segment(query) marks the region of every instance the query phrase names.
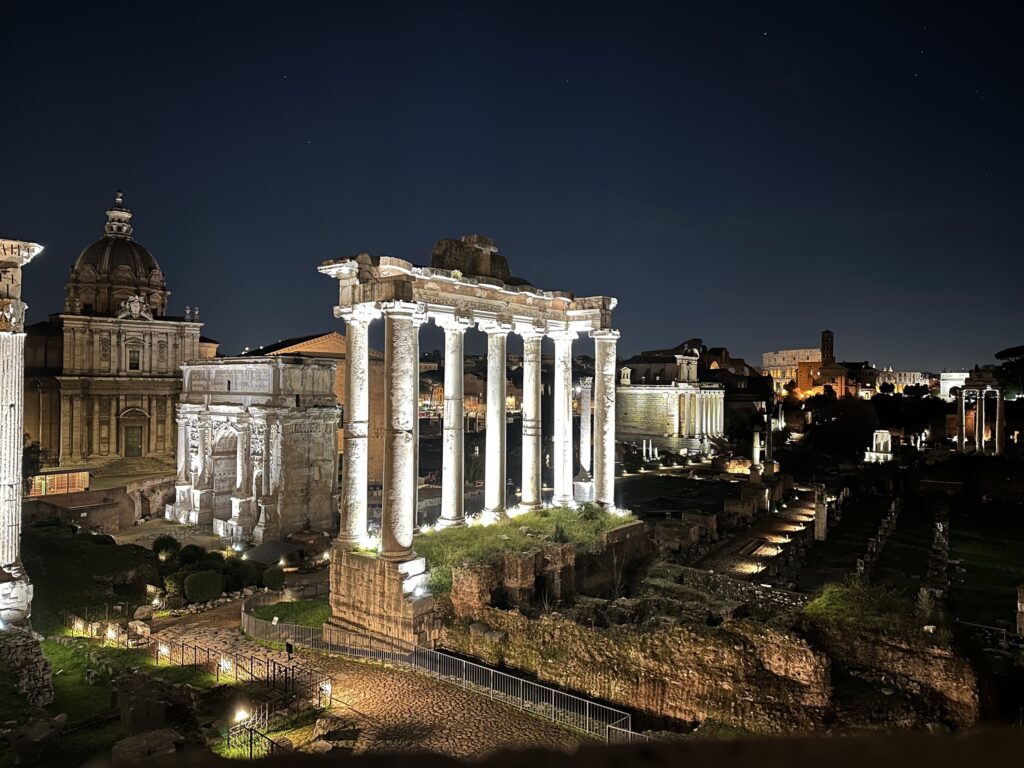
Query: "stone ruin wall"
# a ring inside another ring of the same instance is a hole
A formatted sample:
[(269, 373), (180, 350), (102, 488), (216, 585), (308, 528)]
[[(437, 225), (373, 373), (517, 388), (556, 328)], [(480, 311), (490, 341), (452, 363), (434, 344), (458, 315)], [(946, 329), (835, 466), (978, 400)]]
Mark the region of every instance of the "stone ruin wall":
[(673, 625), (617, 626), (607, 629), (589, 628), (552, 612), (533, 620), (517, 612), (484, 607), (472, 618), (493, 630), (488, 634), (470, 632), (468, 622), (452, 622), (443, 631), (440, 644), (446, 648), (534, 674), (543, 683), (552, 684), (646, 714), (688, 722), (714, 721), (738, 728), (763, 733), (808, 732), (822, 727), (831, 702), (830, 661), (800, 638), (750, 622), (731, 622), (716, 629)]
[(52, 669), (50, 663), (43, 655), (39, 641), (28, 631), (12, 627), (0, 633), (0, 675), (9, 680), (13, 680), (17, 693), (23, 696), (30, 707), (43, 707), (52, 703), (54, 695), (52, 680)]
[(708, 571), (684, 566), (671, 566), (676, 583), (710, 593), (725, 599), (751, 604), (765, 609), (783, 611), (802, 608), (811, 600), (812, 596), (773, 587), (764, 587), (758, 584), (735, 579)]

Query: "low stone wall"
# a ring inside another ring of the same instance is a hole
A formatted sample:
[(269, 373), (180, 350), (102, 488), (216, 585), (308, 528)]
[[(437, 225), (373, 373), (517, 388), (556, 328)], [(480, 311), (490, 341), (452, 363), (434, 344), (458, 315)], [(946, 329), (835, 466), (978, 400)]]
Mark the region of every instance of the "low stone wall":
[(825, 622), (807, 622), (805, 629), (816, 645), (822, 647), (837, 665), (867, 669), (887, 675), (896, 687), (923, 687), (934, 693), (946, 702), (949, 717), (952, 724), (964, 729), (976, 723), (979, 715), (979, 700), (976, 677), (969, 663), (956, 655), (952, 649), (926, 642), (909, 642), (889, 635), (851, 631), (849, 627), (838, 627)]
[(40, 643), (29, 631), (16, 627), (11, 627), (0, 633), (0, 671), (7, 679), (13, 679), (16, 691), (25, 698), (28, 705), (34, 707), (44, 707), (53, 701), (54, 693), (52, 681), (52, 671), (50, 663), (43, 655)]
[(22, 505), (23, 524), (28, 525), (38, 521), (55, 518), (67, 523), (83, 527), (91, 531), (113, 535), (134, 524), (135, 516), (135, 504), (129, 497), (124, 487), (110, 489), (51, 495), (26, 499)]
[(602, 547), (598, 553), (577, 553), (575, 569), (576, 592), (595, 597), (615, 597), (621, 595), (641, 564), (646, 561), (653, 549), (646, 524), (641, 521), (634, 521), (602, 533)]
[(741, 729), (767, 733), (789, 733), (821, 729), (831, 700), (830, 661), (799, 637), (750, 622), (735, 621), (716, 628), (687, 627), (658, 621), (636, 626), (619, 625), (604, 629), (585, 626), (554, 613), (531, 619), (515, 612), (483, 607), (474, 618), (490, 627), (491, 633), (470, 632), (468, 620), (447, 626), (441, 638), (442, 647), (531, 673), (542, 681), (655, 716), (690, 722), (712, 720)]
[(803, 607), (812, 599), (810, 596), (777, 588), (764, 586), (731, 578), (723, 575), (704, 570), (682, 566), (665, 566), (670, 569), (676, 583), (709, 593), (726, 600), (750, 603), (763, 608), (782, 610), (789, 610)]

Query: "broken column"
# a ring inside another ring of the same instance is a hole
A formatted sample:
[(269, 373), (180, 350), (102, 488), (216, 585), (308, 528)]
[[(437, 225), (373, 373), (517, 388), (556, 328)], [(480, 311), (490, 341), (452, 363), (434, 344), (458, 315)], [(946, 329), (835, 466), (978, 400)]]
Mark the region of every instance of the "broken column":
[(20, 561), (21, 502), (23, 483), (22, 470), (24, 434), (24, 324), (26, 305), (21, 300), (21, 271), (43, 248), (37, 244), (10, 240), (0, 240), (0, 626), (23, 622), (30, 617), (33, 589)]

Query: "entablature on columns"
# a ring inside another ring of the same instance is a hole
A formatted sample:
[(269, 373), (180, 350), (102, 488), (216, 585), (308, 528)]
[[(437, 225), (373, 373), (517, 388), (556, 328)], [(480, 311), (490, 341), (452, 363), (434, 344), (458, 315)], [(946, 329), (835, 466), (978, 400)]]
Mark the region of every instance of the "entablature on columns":
[(612, 312), (617, 302), (615, 298), (601, 296), (578, 298), (569, 293), (542, 290), (526, 285), (510, 285), (491, 278), (462, 276), (458, 271), (415, 266), (407, 261), (391, 257), (380, 257), (377, 262), (365, 253), (353, 258), (324, 261), (318, 271), (339, 281), (339, 302), (335, 309), (336, 316), (341, 317), (359, 305), (383, 306), (396, 302), (417, 303), (430, 318), (459, 317), (471, 318), (475, 323), (507, 322), (516, 330), (542, 325), (546, 332), (568, 328), (580, 333), (611, 327)]

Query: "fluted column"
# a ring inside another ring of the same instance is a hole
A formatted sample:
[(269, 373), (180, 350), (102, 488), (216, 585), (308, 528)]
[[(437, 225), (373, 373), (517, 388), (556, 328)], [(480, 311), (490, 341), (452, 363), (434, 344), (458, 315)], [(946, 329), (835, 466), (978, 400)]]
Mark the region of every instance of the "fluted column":
[(957, 430), (957, 449), (959, 453), (965, 453), (966, 433), (966, 401), (965, 394), (962, 388), (958, 390), (956, 398)]
[(506, 513), (507, 481), (506, 460), (506, 385), (507, 335), (511, 328), (510, 323), (490, 321), (480, 324), (480, 330), (488, 335), (485, 459), (485, 498), (484, 511), (502, 516)]
[(418, 331), (422, 316), (420, 308), (414, 304), (396, 301), (383, 307), (385, 323), (385, 417), (384, 478), (380, 557), (392, 561), (403, 561), (415, 557), (412, 547), (416, 513), (417, 490), (416, 463), (416, 438), (418, 414)]
[(699, 391), (695, 394), (695, 435), (700, 440), (703, 436), (704, 425), (703, 420), (703, 410), (704, 402), (703, 393)]
[(100, 398), (93, 394), (91, 397), (92, 404), (91, 429), (91, 447), (90, 452), (91, 456), (95, 457), (99, 455), (100, 415)]
[(344, 457), (340, 509), (339, 541), (350, 546), (358, 545), (367, 538), (368, 439), (369, 425), (369, 361), (368, 328), (373, 319), (381, 315), (373, 305), (363, 304), (354, 307), (342, 315), (346, 323), (346, 356), (344, 410)]
[(596, 502), (605, 507), (614, 507), (615, 447), (615, 382), (617, 341), (620, 333), (616, 330), (606, 329), (590, 332), (595, 341), (594, 420), (594, 477)]
[(576, 332), (565, 330), (550, 333), (555, 343), (554, 410), (554, 490), (552, 503), (557, 506), (574, 507), (573, 490), (573, 463), (572, 374), (572, 343), (576, 336)]
[(464, 335), (471, 322), (468, 318), (452, 316), (437, 319), (437, 325), (444, 329), (445, 337), (443, 430), (442, 451), (442, 492), (439, 524), (443, 526), (463, 525), (465, 521), (464, 502), (464, 412)]
[(984, 422), (985, 418), (984, 405), (984, 391), (980, 389), (976, 390), (975, 411), (975, 452), (979, 454), (983, 453), (984, 445)]
[(247, 420), (236, 424), (236, 485), (234, 492), (235, 498), (248, 498), (251, 494), (251, 445), (250, 441), (251, 431)]
[(179, 416), (178, 421), (177, 454), (177, 468), (176, 485), (184, 485), (189, 483), (189, 478), (188, 476), (190, 460), (189, 419)]
[(20, 542), (22, 515), (21, 503), (23, 484), (22, 468), (24, 441), (24, 320), (27, 307), (21, 300), (21, 272), (23, 266), (42, 250), (41, 246), (18, 241), (0, 240), (0, 332), (0, 572), (3, 590), (0, 594), (0, 621), (7, 623), (21, 622), (30, 616), (33, 589), (20, 561)]
[(1004, 410), (1004, 394), (1002, 390), (997, 390), (996, 397), (996, 410), (994, 432), (994, 455), (1002, 455), (1004, 448), (1004, 423), (1005, 419)]
[(527, 509), (536, 509), (542, 505), (542, 485), (541, 481), (542, 447), (541, 372), (542, 344), (543, 332), (536, 329), (521, 332), (524, 347), (523, 360), (522, 446), (522, 476), (521, 507)]
[[(593, 470), (592, 457), (593, 452), (592, 443), (592, 406), (594, 378), (583, 376), (580, 380), (580, 435), (579, 458), (582, 472), (591, 475)], [(600, 343), (595, 339), (595, 347)]]

